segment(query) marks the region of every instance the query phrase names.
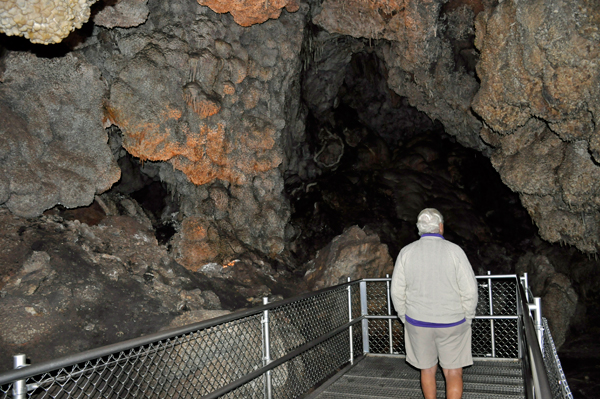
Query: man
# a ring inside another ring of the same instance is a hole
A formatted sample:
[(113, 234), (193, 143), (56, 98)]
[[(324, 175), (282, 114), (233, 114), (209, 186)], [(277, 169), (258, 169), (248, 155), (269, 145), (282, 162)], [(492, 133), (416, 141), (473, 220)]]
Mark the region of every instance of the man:
[(405, 328), (406, 362), (421, 370), (421, 385), (425, 399), (436, 399), (436, 384), (435, 377), (438, 361), (443, 370), (446, 381), (446, 399), (461, 399), (463, 390), (462, 368), (473, 364), (471, 352), (471, 324), (475, 314), (477, 299), (477, 284), (473, 270), (463, 250), (443, 237), (444, 228), (442, 215), (435, 208), (426, 208), (418, 214), (417, 227), (421, 238), (403, 248), (398, 256), (392, 276), (391, 296), (395, 309)]

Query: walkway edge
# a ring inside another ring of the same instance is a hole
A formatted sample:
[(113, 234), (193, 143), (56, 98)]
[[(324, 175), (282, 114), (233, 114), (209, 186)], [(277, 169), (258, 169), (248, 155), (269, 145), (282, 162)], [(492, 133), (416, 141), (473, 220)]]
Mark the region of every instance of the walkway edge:
[(308, 395), (302, 399), (314, 399), (318, 397), (322, 393), (334, 383), (351, 369), (357, 365), (358, 363), (366, 358), (365, 354), (355, 358), (353, 364), (349, 364), (342, 369), (332, 377), (330, 378), (314, 391)]

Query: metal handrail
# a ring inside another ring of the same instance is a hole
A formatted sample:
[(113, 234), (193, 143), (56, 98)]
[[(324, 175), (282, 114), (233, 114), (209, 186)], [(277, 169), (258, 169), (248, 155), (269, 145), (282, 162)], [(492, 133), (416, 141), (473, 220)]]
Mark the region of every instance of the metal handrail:
[(522, 285), (518, 283), (519, 291), (518, 299), (520, 302), (522, 311), (521, 318), (521, 327), (524, 333), (526, 347), (523, 352), (525, 389), (527, 399), (552, 399), (553, 397), (547, 375), (543, 358), (538, 341), (536, 331), (530, 316), (529, 303), (524, 299), (526, 298), (524, 289)]

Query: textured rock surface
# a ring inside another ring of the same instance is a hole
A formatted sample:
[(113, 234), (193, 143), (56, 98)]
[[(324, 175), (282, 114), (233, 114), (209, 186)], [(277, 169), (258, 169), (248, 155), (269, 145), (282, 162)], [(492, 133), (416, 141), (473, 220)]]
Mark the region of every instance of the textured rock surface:
[(3, 227), (0, 235), (0, 370), (11, 368), (11, 356), (17, 353), (27, 353), (34, 363), (136, 337), (166, 328), (192, 323), (226, 314), (231, 310), (261, 304), (263, 295), (274, 301), (306, 291), (305, 287), (284, 268), (265, 261), (264, 257), (248, 252), (228, 264), (211, 264), (198, 273), (190, 272), (176, 262), (165, 246), (157, 243), (150, 221), (140, 206), (132, 198), (118, 194), (105, 194), (91, 207), (74, 210), (51, 210), (41, 217), (28, 219), (17, 217), (5, 209), (0, 209), (0, 223)]
[(120, 172), (106, 143), (108, 139), (102, 125), (102, 101), (108, 89), (97, 68), (78, 55), (68, 54), (62, 58), (44, 59), (29, 53), (15, 53), (7, 54), (4, 61), (5, 69), (1, 77), (0, 97), (0, 167), (2, 171), (0, 179), (0, 202), (6, 205), (14, 214), (22, 216), (35, 216), (58, 204), (71, 208), (88, 205), (93, 201), (94, 195), (109, 189), (120, 178)]
[(486, 125), (480, 136), (494, 148), (492, 162), (508, 186), (521, 195), (522, 201), (537, 224), (541, 235), (545, 240), (571, 244), (585, 252), (596, 252), (600, 246), (600, 214), (598, 210), (600, 183), (598, 145), (600, 114), (600, 34), (598, 30), (600, 10), (598, 2), (584, 1), (506, 1), (480, 14), (477, 20), (477, 45), (481, 52), (481, 62), (476, 67), (482, 86), (473, 102), (473, 108), (483, 119)]
[[(122, 131), (124, 148), (139, 160), (168, 161), (175, 170), (165, 165), (161, 170), (161, 179), (181, 196), (183, 216), (191, 218), (183, 222), (180, 232), (179, 261), (193, 270), (213, 261), (229, 261), (236, 251), (223, 252), (229, 236), (271, 255), (279, 254), (284, 248), (284, 229), (290, 212), (282, 194), (283, 182), (278, 169), (284, 158), (281, 135), (299, 122), (284, 111), (296, 92), (294, 87), (300, 67), (299, 55), (305, 11), (282, 15), (279, 19), (244, 29), (235, 23), (229, 15), (219, 15), (192, 3), (188, 7), (159, 5), (165, 9), (155, 9), (150, 22), (156, 26), (155, 30), (121, 33), (111, 32), (110, 41), (116, 43), (116, 49), (104, 65), (112, 80), (107, 118)], [(174, 19), (182, 21), (175, 24), (165, 22)], [(85, 51), (93, 57), (94, 48)]]
[(393, 272), (393, 261), (389, 254), (387, 245), (381, 243), (379, 237), (375, 234), (368, 234), (356, 225), (348, 229), (341, 235), (334, 238), (332, 242), (318, 252), (314, 260), (308, 263), (305, 279), (311, 289), (316, 290), (346, 282), (348, 278), (352, 280), (371, 277), (371, 278), (384, 276)]
[(97, 0), (36, 0), (32, 1), (16, 0), (9, 0), (0, 3), (0, 31), (10, 36), (23, 36), (34, 43), (50, 44), (62, 41), (70, 32), (81, 27), (90, 18), (90, 8)]
[[(479, 137), (480, 123), (470, 112), (470, 101), (479, 88), (473, 72), (475, 56), (468, 43), (474, 32), (473, 27), (474, 9), (468, 4), (452, 9), (442, 10), (442, 1), (428, 1), (382, 2), (327, 0), (314, 13), (313, 22), (330, 32), (369, 39), (387, 39), (388, 42), (372, 43), (386, 63), (389, 87), (400, 96), (408, 98), (410, 105), (425, 113), (431, 118), (442, 122), (446, 131), (456, 137), (463, 145), (486, 152), (485, 145)], [(334, 72), (334, 68), (323, 68)]]
[(236, 23), (244, 27), (262, 23), (270, 19), (278, 19), (284, 7), (289, 12), (298, 12), (300, 0), (248, 0), (244, 1), (226, 0), (197, 0), (198, 4), (207, 6), (217, 13), (230, 13), (233, 17)]
[(530, 286), (533, 294), (538, 297), (542, 297), (542, 313), (543, 317), (547, 318), (553, 339), (557, 348), (559, 348), (563, 345), (578, 303), (578, 296), (573, 287), (571, 282), (567, 276), (556, 271), (549, 258), (543, 255), (535, 255), (529, 252), (519, 260), (516, 266), (516, 271), (520, 276), (524, 273), (528, 273)]
[(103, 8), (95, 15), (93, 20), (95, 25), (96, 25), (108, 28), (120, 27), (124, 28), (135, 27), (145, 22), (149, 14), (149, 10), (147, 6), (148, 0), (118, 0), (116, 4), (108, 5)]
[(187, 310), (207, 309), (206, 304), (211, 297), (208, 290), (200, 290), (194, 277), (170, 258), (164, 246), (159, 246), (148, 228), (131, 216), (106, 216), (94, 226), (54, 215), (43, 216), (33, 220), (18, 218), (4, 210), (0, 212), (2, 250), (0, 254), (2, 273), (0, 297), (0, 368), (10, 368), (12, 354), (27, 353), (34, 363), (154, 332)]

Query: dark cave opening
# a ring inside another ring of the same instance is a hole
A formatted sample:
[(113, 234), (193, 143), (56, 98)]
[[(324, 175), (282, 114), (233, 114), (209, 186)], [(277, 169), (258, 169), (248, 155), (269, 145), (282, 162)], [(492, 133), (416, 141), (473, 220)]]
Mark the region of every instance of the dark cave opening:
[(153, 181), (140, 189), (130, 194), (131, 197), (136, 200), (141, 207), (153, 216), (152, 220), (155, 234), (159, 244), (167, 244), (176, 231), (174, 227), (171, 223), (165, 223), (163, 220), (163, 212), (167, 205), (167, 199), (170, 195), (168, 192), (165, 184), (159, 181)]
[(126, 195), (135, 200), (144, 211), (152, 224), (154, 232), (159, 244), (167, 244), (171, 238), (176, 232), (176, 230), (168, 213), (177, 212), (179, 206), (176, 197), (170, 194), (167, 184), (160, 180), (155, 170), (148, 167), (149, 163), (144, 163), (122, 150), (119, 150), (123, 153), (118, 160), (119, 167), (121, 168), (121, 178), (108, 193), (118, 193)]
[[(477, 151), (463, 147), (445, 132), (441, 123), (432, 120), (388, 88), (385, 65), (374, 51), (364, 51), (354, 54), (345, 69), (345, 76), (329, 113), (309, 111), (306, 128), (310, 151), (314, 156), (311, 166), (315, 171), (308, 180), (288, 177), (286, 188), (292, 207), (292, 223), (303, 233), (298, 237), (295, 254), (300, 262), (306, 262), (322, 247), (350, 226), (356, 225), (376, 233), (394, 258), (402, 247), (418, 238), (414, 224), (418, 212), (424, 207), (436, 207), (445, 215), (447, 223), (447, 237), (466, 249), (476, 271), (514, 272), (507, 261), (525, 250), (536, 233), (531, 219), (515, 194), (503, 183), (487, 158)], [(508, 256), (497, 258), (497, 250)]]

